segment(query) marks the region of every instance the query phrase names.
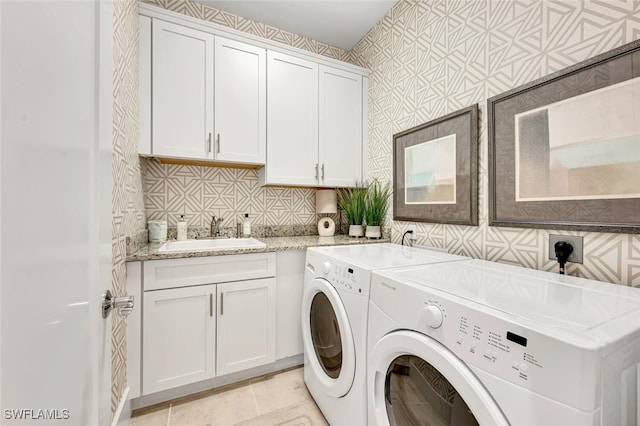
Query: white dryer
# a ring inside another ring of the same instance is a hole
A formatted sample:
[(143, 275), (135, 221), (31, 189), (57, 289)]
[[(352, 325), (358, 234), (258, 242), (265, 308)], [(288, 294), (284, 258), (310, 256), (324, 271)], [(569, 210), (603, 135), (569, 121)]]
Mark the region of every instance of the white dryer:
[(633, 288), (477, 260), (467, 262), (413, 267), (373, 273), (369, 317), (368, 403), (370, 426), (391, 424), (556, 426), (640, 425), (640, 289)]
[(345, 425), (352, 426), (367, 425), (366, 394), (366, 341), (370, 278), (372, 269), (400, 267), (411, 265), (459, 261), (469, 258), (433, 251), (383, 243), (309, 248), (307, 252), (302, 307), (302, 329), (304, 349), (304, 379), (309, 391), (329, 423), (333, 426)]

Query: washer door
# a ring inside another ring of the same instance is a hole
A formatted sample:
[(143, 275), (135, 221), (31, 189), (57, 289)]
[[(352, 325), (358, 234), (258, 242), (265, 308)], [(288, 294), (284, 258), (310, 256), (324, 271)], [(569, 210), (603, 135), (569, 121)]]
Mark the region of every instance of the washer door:
[(307, 355), (309, 366), (321, 382), (326, 393), (333, 397), (341, 397), (348, 393), (353, 383), (355, 374), (355, 347), (352, 332), (344, 306), (336, 290), (327, 280), (316, 278), (305, 284), (302, 306), (302, 330), (305, 354)]
[(370, 409), (370, 423), (378, 425), (410, 425), (419, 424), (442, 425), (509, 425), (501, 410), (486, 389), (469, 368), (454, 354), (434, 339), (416, 332), (403, 330), (390, 333), (382, 338), (375, 346), (370, 356), (368, 390), (368, 402)]

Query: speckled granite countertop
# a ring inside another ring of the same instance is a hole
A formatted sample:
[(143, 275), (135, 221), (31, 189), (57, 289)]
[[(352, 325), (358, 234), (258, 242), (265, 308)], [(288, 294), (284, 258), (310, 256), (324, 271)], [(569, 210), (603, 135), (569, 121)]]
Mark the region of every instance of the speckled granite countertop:
[(300, 250), (316, 246), (360, 244), (389, 242), (389, 238), (377, 239), (353, 238), (343, 235), (339, 235), (332, 237), (320, 237), (316, 235), (314, 236), (300, 236), (257, 238), (256, 239), (266, 244), (266, 247), (254, 248), (202, 250), (171, 252), (158, 253), (158, 249), (162, 246), (162, 243), (151, 243), (141, 248), (128, 256), (126, 261), (139, 261), (196, 257), (224, 255), (254, 253), (283, 251), (290, 250)]

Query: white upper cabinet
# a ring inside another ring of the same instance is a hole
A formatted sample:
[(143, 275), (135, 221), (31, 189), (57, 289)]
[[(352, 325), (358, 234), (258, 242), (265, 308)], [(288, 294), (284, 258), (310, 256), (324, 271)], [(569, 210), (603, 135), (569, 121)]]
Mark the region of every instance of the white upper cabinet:
[(152, 55), (151, 48), (151, 26), (152, 28), (151, 18), (144, 16), (139, 16), (139, 152), (140, 155), (151, 155), (151, 92), (152, 88), (151, 83), (151, 59)]
[(363, 133), (363, 79), (360, 75), (282, 54), (269, 51), (267, 55), (268, 77), (267, 91), (268, 95), (267, 120), (267, 164), (259, 173), (259, 184), (264, 185), (280, 185), (346, 187), (353, 186), (362, 179)]
[(265, 49), (168, 22), (156, 19), (151, 24), (147, 17), (141, 17), (140, 74), (140, 113), (141, 133), (140, 154), (153, 156), (244, 164), (262, 165), (266, 162), (266, 53)]
[(363, 128), (362, 123), (363, 88), (361, 75), (324, 66), (320, 66), (319, 73), (319, 153), (318, 160), (320, 167), (319, 185), (323, 186), (338, 187), (352, 186), (358, 181), (362, 179), (362, 158), (363, 154), (362, 137)]
[(213, 115), (213, 101), (214, 91), (213, 80), (214, 50), (214, 37), (210, 34), (159, 20), (154, 20), (152, 26), (152, 155), (183, 158), (204, 159), (212, 159)]
[(318, 65), (312, 62), (276, 52), (269, 51), (267, 55), (268, 78), (267, 137), (267, 166), (259, 171), (260, 184), (298, 185), (311, 186), (317, 185), (318, 163), (317, 159), (318, 143)]
[(261, 38), (142, 3), (140, 7), (140, 155), (186, 160), (218, 166), (259, 168), (258, 179), (260, 185), (340, 187), (352, 186), (366, 177), (367, 69), (287, 46), (277, 42)]
[(264, 49), (216, 36), (215, 43), (215, 69), (214, 76), (215, 98), (215, 118), (214, 122), (216, 138), (215, 149), (215, 159), (220, 161), (265, 164), (266, 128), (266, 66)]

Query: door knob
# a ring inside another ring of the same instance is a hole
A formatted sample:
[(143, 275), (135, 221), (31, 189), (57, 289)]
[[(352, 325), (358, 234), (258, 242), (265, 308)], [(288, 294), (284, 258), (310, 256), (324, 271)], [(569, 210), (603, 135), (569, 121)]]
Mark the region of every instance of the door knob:
[(113, 297), (113, 295), (108, 288), (103, 295), (102, 302), (102, 314), (103, 318), (107, 318), (113, 309), (118, 309), (118, 315), (125, 318), (130, 314), (134, 307), (134, 296)]

